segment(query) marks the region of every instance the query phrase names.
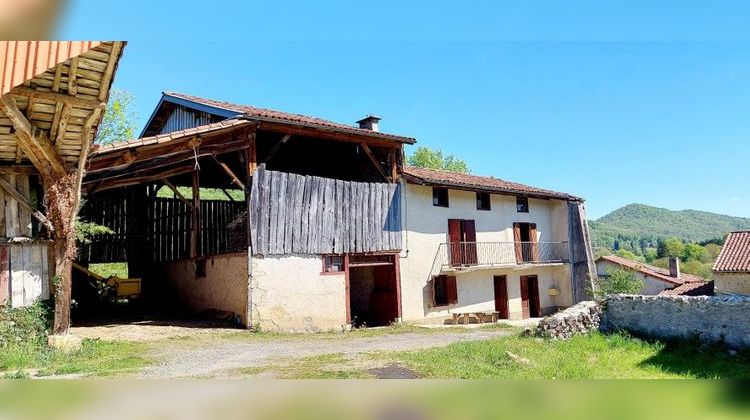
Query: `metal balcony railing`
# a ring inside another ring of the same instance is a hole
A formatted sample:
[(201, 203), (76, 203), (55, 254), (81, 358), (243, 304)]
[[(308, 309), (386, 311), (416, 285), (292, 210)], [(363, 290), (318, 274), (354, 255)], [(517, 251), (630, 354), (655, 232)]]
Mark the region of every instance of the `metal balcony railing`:
[(457, 269), (473, 267), (489, 267), (502, 265), (552, 263), (568, 262), (569, 256), (568, 242), (460, 242), (458, 243), (443, 243), (439, 245), (433, 264), (431, 275), (436, 275), (449, 269)]

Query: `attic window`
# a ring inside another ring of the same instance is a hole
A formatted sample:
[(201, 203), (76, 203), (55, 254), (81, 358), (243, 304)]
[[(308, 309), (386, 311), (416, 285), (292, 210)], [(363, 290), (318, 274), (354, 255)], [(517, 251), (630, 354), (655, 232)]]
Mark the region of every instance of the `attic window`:
[(323, 255), (323, 269), (322, 273), (326, 274), (329, 273), (341, 273), (345, 271), (344, 257), (340, 255)]
[(485, 192), (476, 192), (476, 204), (478, 210), (483, 210), (487, 211), (491, 210), (491, 205), (490, 194)]
[(517, 212), (522, 213), (528, 213), (529, 211), (529, 207), (528, 198), (526, 197), (517, 197), (516, 202), (517, 208)]
[(433, 187), (433, 206), (444, 207), (449, 207), (448, 189), (439, 187)]

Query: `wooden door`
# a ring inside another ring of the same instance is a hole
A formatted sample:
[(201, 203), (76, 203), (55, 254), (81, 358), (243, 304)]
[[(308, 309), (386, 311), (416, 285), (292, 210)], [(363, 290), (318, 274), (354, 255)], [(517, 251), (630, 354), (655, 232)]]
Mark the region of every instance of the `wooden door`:
[(462, 258), (462, 263), (465, 265), (476, 265), (478, 261), (477, 256), (477, 248), (476, 239), (475, 220), (461, 220), (461, 226), (463, 247)]
[(501, 319), (508, 319), (509, 317), (508, 297), (507, 288), (507, 276), (494, 276), (494, 287), (495, 309), (499, 314), (498, 317)]
[(520, 279), (521, 303), (522, 303), (522, 318), (526, 319), (530, 318), (529, 293), (529, 278), (526, 276), (521, 276)]
[(522, 263), (524, 259), (523, 256), (523, 249), (521, 239), (521, 223), (513, 223), (513, 228), (514, 246), (516, 261), (518, 264)]
[(530, 254), (531, 261), (536, 262), (540, 260), (539, 249), (537, 242), (537, 225), (534, 223), (529, 223), (529, 239), (531, 251)]
[(461, 245), (461, 226), (462, 224), (460, 219), (448, 219), (448, 249), (451, 266), (460, 266), (462, 258)]
[(530, 317), (540, 317), (541, 315), (540, 301), (538, 283), (538, 276), (528, 276), (528, 287), (529, 309)]

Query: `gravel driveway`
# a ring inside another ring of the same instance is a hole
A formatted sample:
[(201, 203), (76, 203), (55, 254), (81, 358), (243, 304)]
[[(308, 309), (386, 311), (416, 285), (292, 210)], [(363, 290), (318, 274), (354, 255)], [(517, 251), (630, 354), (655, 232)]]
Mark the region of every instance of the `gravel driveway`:
[(471, 331), (456, 330), (431, 333), (410, 333), (393, 334), (371, 337), (317, 337), (313, 335), (299, 338), (274, 338), (245, 341), (237, 340), (221, 340), (206, 342), (192, 348), (162, 348), (156, 358), (163, 361), (160, 364), (146, 368), (138, 373), (138, 377), (153, 378), (206, 377), (227, 376), (234, 370), (242, 368), (262, 367), (284, 359), (294, 359), (327, 354), (340, 353), (347, 357), (353, 357), (366, 352), (415, 350), (434, 347), (440, 347), (461, 341), (474, 341), (509, 335), (509, 331), (477, 330)]

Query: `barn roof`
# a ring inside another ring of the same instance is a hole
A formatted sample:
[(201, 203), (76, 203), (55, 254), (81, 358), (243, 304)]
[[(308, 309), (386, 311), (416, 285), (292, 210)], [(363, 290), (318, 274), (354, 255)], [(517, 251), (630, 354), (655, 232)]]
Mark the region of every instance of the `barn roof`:
[(600, 257), (597, 262), (602, 260), (633, 270), (637, 271), (647, 276), (675, 285), (681, 285), (688, 282), (706, 282), (705, 278), (691, 274), (681, 273), (679, 278), (670, 276), (669, 270), (640, 262), (621, 257), (609, 255)]
[(410, 144), (417, 142), (414, 138), (374, 131), (310, 116), (233, 103), (174, 92), (164, 91), (159, 103), (145, 126), (142, 136), (157, 134), (154, 130), (155, 122), (165, 103), (171, 103), (226, 118), (230, 118), (242, 116), (248, 119), (294, 125), (321, 130), (325, 130)]
[(418, 184), (440, 186), (466, 190), (506, 194), (520, 195), (541, 198), (548, 198), (583, 201), (581, 198), (565, 193), (548, 190), (492, 177), (446, 171), (410, 166), (404, 168), (404, 176), (409, 182)]
[(750, 231), (737, 231), (730, 232), (726, 239), (725, 243), (713, 267), (713, 271), (718, 272), (750, 272)]
[(687, 282), (672, 289), (662, 291), (657, 295), (662, 296), (714, 296), (714, 283), (711, 281), (695, 282)]

